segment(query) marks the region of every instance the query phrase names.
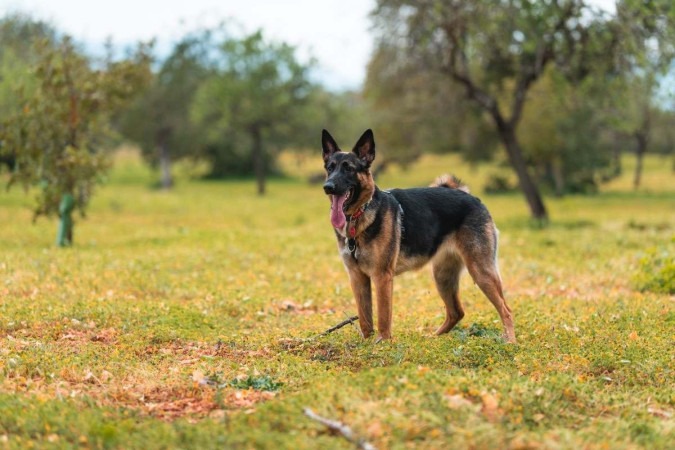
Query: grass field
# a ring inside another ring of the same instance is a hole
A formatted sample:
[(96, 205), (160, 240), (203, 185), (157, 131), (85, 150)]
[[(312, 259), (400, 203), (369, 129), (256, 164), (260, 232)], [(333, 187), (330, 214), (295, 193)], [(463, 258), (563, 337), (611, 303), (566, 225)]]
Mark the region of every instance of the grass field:
[(281, 161), (295, 177), (270, 182), (268, 196), (257, 198), (252, 182), (204, 182), (181, 177), (173, 193), (150, 189), (152, 175), (128, 152), (119, 157), (109, 181), (95, 194), (87, 219), (76, 223), (74, 248), (55, 249), (56, 222), (42, 219), (31, 225), (31, 198), (16, 190), (0, 196), (0, 448), (354, 448), (353, 444), (303, 415), (304, 407), (350, 426), (357, 435), (379, 448), (672, 448), (675, 441), (675, 315), (672, 294), (638, 290), (637, 278), (653, 275), (640, 261), (645, 255), (658, 254), (671, 263), (675, 252), (675, 186), (670, 160), (649, 157), (641, 191), (630, 190), (630, 158), (624, 175), (595, 196), (547, 199), (553, 222), (545, 229), (532, 228), (521, 196), (484, 196), (478, 192), (491, 167), (468, 167), (453, 157), (426, 157), (409, 171), (391, 170), (380, 181), (380, 187), (425, 185), (442, 171), (460, 175), (488, 205), (501, 232), (500, 264), (508, 302), (514, 311), (518, 345), (503, 344), (497, 312), (465, 275), (461, 292), (467, 315), (454, 332), (439, 338), (431, 334), (443, 321), (443, 310), (428, 269), (396, 278), (394, 304), (394, 340), (382, 344), (362, 340), (353, 325), (316, 339), (309, 339), (355, 313), (346, 273), (338, 258), (328, 215), (328, 203), (318, 186), (309, 186), (299, 177), (320, 166), (317, 159), (301, 160), (288, 156)]

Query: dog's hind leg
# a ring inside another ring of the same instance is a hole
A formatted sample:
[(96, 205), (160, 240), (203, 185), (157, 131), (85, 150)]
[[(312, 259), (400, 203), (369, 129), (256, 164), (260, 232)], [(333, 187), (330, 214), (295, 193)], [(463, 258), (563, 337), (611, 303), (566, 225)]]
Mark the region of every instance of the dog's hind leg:
[(458, 233), (458, 246), (468, 270), (474, 281), (495, 307), (504, 327), (504, 338), (511, 343), (516, 342), (512, 312), (506, 302), (503, 293), (501, 280), (497, 263), (497, 237), (496, 230), (490, 222), (485, 228), (485, 234), (477, 235), (475, 230), (465, 228)]
[(486, 268), (482, 267), (478, 264), (469, 264), (468, 269), (475, 282), (496, 308), (504, 327), (504, 338), (511, 343), (516, 343), (513, 319), (512, 313), (504, 298), (500, 279), (497, 271), (492, 268)]
[(370, 337), (373, 332), (373, 317), (372, 298), (371, 281), (369, 277), (359, 270), (350, 268), (349, 273), (351, 287), (355, 298), (359, 318), (359, 322), (361, 333), (364, 338)]
[(436, 334), (439, 335), (449, 332), (463, 317), (464, 313), (459, 296), (459, 284), (461, 272), (464, 266), (460, 256), (453, 253), (444, 253), (442, 258), (434, 259), (432, 264), (433, 270), (433, 274), (437, 289), (445, 305), (446, 313), (446, 317), (444, 323), (436, 330)]

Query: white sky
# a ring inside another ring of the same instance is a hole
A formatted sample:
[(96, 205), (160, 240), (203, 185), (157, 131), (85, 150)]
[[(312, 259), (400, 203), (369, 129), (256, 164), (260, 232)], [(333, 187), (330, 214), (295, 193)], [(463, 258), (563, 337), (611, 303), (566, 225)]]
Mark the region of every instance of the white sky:
[[(157, 37), (158, 51), (168, 52), (172, 44), (187, 32), (202, 27), (214, 26), (226, 19), (233, 19), (243, 26), (244, 31), (250, 33), (261, 27), (268, 38), (289, 43), (297, 47), (299, 59), (306, 61), (312, 55), (320, 63), (316, 77), (328, 87), (338, 89), (358, 89), (364, 80), (366, 67), (373, 45), (368, 15), (374, 6), (376, 0), (142, 0), (0, 0), (0, 16), (17, 11), (32, 14), (35, 18), (50, 21), (61, 31), (71, 35), (79, 42), (91, 49), (101, 48), (107, 38), (111, 37), (114, 43), (124, 46)], [(614, 0), (589, 0), (590, 3), (609, 11), (614, 11)]]
[(319, 61), (318, 79), (331, 88), (359, 88), (365, 76), (365, 70), (372, 48), (372, 37), (369, 32), (370, 22), (368, 15), (374, 4), (374, 0), (203, 0), (0, 0), (0, 16), (13, 12), (31, 13), (35, 18), (49, 21), (59, 30), (71, 35), (78, 41), (92, 48), (98, 47), (110, 36), (116, 44), (127, 45), (136, 41), (157, 38), (159, 48), (167, 48), (187, 32), (202, 26), (213, 26), (230, 17), (241, 24), (246, 33), (262, 28), (268, 38), (289, 43), (297, 47), (299, 58), (306, 61), (310, 55)]

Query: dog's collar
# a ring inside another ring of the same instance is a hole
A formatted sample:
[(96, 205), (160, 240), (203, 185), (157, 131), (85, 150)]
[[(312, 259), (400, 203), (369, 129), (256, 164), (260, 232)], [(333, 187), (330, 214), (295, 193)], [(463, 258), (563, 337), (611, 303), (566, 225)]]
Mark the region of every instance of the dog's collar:
[(372, 196), (368, 201), (361, 206), (355, 213), (348, 217), (347, 222), (348, 225), (347, 230), (348, 238), (354, 239), (356, 235), (356, 223), (359, 218), (363, 215), (370, 204), (372, 200)]

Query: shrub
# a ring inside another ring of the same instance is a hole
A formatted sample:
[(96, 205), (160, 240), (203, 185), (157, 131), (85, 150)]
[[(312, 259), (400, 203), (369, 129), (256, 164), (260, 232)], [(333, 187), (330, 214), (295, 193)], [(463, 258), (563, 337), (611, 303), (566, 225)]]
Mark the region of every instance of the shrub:
[(663, 248), (651, 248), (639, 261), (639, 271), (634, 277), (634, 282), (638, 290), (670, 294), (675, 294), (675, 255), (669, 249)]
[(484, 192), (488, 194), (500, 194), (516, 192), (519, 189), (517, 183), (512, 182), (509, 177), (499, 174), (491, 174), (488, 178), (485, 184), (484, 188)]

